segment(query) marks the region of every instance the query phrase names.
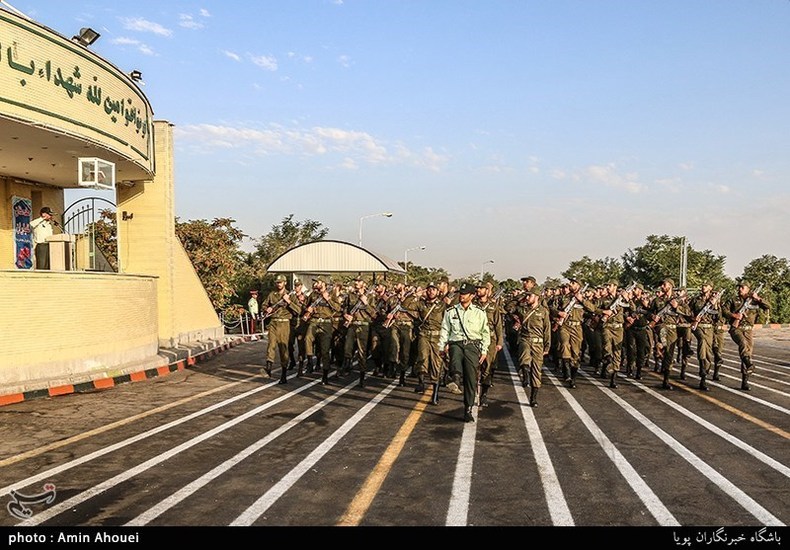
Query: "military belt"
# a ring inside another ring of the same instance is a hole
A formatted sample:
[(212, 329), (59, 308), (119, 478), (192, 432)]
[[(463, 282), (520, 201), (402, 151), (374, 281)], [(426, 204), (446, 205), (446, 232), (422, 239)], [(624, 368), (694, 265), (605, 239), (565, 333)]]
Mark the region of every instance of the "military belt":
[(441, 330), (422, 330), (421, 328), (420, 333), (421, 334), (432, 335), (436, 335), (441, 333)]
[(735, 328), (731, 327), (731, 330), (738, 330), (747, 331), (751, 331), (753, 327), (750, 325), (740, 325), (739, 327)]
[(545, 340), (541, 337), (536, 337), (524, 336), (523, 338), (532, 342), (542, 342)]
[(359, 326), (365, 326), (369, 325), (369, 322), (365, 321), (355, 321), (349, 324)]
[(712, 328), (713, 326), (712, 324), (700, 323), (697, 326), (700, 328)]
[(605, 327), (616, 328), (622, 328), (624, 324), (620, 323), (606, 323)]
[(405, 325), (412, 326), (413, 322), (411, 321), (397, 321), (396, 324), (401, 325)]
[(567, 321), (563, 323), (566, 326), (580, 326), (582, 323), (579, 321)]
[(673, 324), (664, 324), (663, 326), (667, 328), (677, 328), (677, 325)]
[(331, 322), (334, 320), (331, 318), (313, 318), (312, 320), (316, 322), (323, 323)]
[(469, 344), (475, 344), (479, 345), (481, 344), (481, 340), (468, 340), (464, 339), (466, 340), (457, 340), (447, 342), (450, 344), (454, 344), (461, 345), (465, 346)]
[(291, 318), (271, 318), (270, 321), (273, 322), (290, 322), (291, 320)]

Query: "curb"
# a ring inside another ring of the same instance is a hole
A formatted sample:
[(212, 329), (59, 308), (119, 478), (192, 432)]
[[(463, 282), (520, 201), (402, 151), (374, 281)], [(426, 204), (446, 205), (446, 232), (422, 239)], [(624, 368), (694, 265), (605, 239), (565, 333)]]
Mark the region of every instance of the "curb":
[(761, 329), (765, 329), (769, 330), (774, 329), (786, 329), (790, 328), (790, 324), (784, 324), (772, 323), (770, 324), (757, 324), (753, 326), (753, 329), (757, 330)]
[[(213, 357), (241, 343), (248, 341), (248, 338), (234, 338), (234, 339), (206, 350), (193, 354), (191, 349), (163, 350), (165, 355), (176, 355), (175, 359), (161, 366), (147, 368), (112, 377), (106, 377), (80, 383), (68, 384), (9, 394), (0, 395), (0, 406), (18, 403), (35, 399), (48, 398), (78, 393), (85, 393), (112, 388), (117, 385), (166, 376), (173, 372), (181, 371)], [(161, 352), (159, 356), (164, 358)]]

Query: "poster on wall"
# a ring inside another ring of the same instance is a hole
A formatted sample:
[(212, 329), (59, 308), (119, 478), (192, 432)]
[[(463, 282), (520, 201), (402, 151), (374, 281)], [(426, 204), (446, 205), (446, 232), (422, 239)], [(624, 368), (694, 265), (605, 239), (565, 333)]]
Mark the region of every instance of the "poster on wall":
[(12, 210), (14, 218), (15, 256), (15, 266), (19, 269), (32, 269), (33, 265), (32, 252), (32, 234), (30, 225), (32, 209), (32, 203), (31, 199), (16, 197), (12, 197)]

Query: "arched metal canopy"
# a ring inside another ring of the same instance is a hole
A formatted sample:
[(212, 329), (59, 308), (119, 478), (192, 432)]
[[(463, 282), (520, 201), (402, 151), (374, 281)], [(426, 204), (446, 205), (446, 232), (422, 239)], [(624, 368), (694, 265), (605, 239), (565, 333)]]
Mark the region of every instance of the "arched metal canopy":
[(290, 249), (274, 260), (268, 268), (268, 272), (273, 273), (343, 273), (348, 272), (361, 273), (388, 273), (405, 274), (404, 270), (396, 261), (353, 244), (341, 241), (327, 240), (322, 240), (303, 244)]

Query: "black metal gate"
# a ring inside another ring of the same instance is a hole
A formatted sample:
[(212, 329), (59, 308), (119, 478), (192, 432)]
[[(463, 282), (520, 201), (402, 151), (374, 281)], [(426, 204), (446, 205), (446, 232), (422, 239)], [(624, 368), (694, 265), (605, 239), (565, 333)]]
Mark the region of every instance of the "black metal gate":
[(99, 197), (87, 197), (74, 202), (65, 209), (63, 214), (64, 226), (64, 231), (72, 235), (80, 236), (88, 241), (88, 265), (77, 267), (87, 270), (102, 270), (106, 262), (100, 262), (98, 257), (102, 254), (96, 248), (95, 223), (100, 219), (102, 210), (115, 210), (116, 204), (106, 199)]

